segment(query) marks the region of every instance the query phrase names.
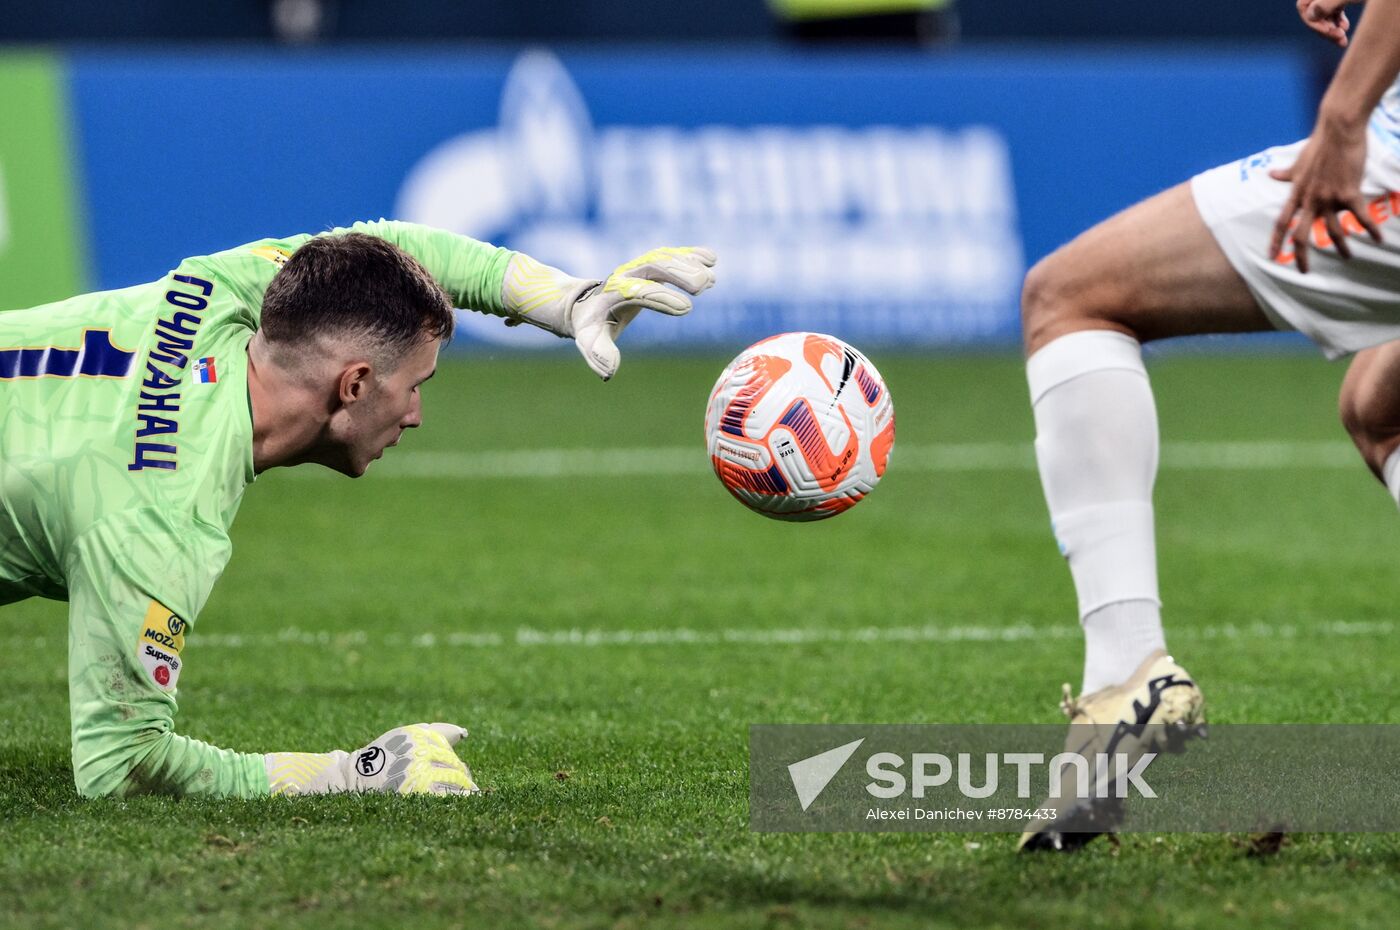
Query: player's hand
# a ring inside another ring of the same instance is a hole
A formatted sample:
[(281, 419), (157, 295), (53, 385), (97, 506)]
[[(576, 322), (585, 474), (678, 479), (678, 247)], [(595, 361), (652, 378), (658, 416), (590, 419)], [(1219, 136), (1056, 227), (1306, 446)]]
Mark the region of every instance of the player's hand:
[(479, 791), (467, 767), (452, 748), (468, 735), (464, 728), (449, 723), (429, 723), (405, 726), (388, 731), (372, 743), (352, 754), (342, 765), (350, 791), (410, 794), (471, 794)]
[(502, 299), (513, 323), (526, 322), (573, 339), (590, 368), (605, 381), (614, 375), (621, 361), (615, 339), (642, 310), (652, 310), (676, 317), (688, 313), (693, 305), (688, 295), (697, 295), (714, 284), (715, 252), (705, 247), (665, 247), (652, 250), (616, 268), (604, 281), (574, 278), (522, 254), (516, 254), (507, 270)]
[(315, 794), (349, 792), (375, 792), (409, 794), (474, 794), (480, 792), (468, 769), (452, 748), (468, 735), (466, 730), (453, 724), (430, 723), (405, 726), (390, 730), (368, 745), (351, 753), (271, 753), (264, 757), (273, 794)]
[(1347, 47), (1350, 22), (1344, 11), (1344, 7), (1364, 2), (1364, 0), (1297, 0), (1296, 7), (1301, 19), (1308, 28), (1328, 39), (1341, 48)]
[(1366, 124), (1353, 129), (1340, 128), (1320, 118), (1317, 125), (1292, 167), (1270, 171), (1270, 176), (1279, 181), (1292, 183), (1290, 194), (1275, 223), (1270, 246), (1270, 257), (1276, 260), (1283, 251), (1285, 242), (1290, 242), (1298, 271), (1305, 273), (1309, 270), (1308, 250), (1309, 237), (1317, 220), (1321, 221), (1339, 255), (1346, 260), (1352, 256), (1346, 235), (1364, 229), (1377, 244), (1382, 241), (1381, 231), (1367, 210), (1360, 188), (1366, 157)]
[[(620, 364), (620, 354), (615, 343), (617, 337), (642, 310), (652, 310), (673, 316), (682, 316), (690, 311), (692, 303), (687, 294), (697, 295), (715, 284), (713, 267), (717, 259), (714, 251), (701, 247), (664, 247), (652, 250), (616, 268), (601, 285), (583, 294), (573, 306), (570, 316), (575, 342), (592, 370), (605, 381), (611, 378)], [(679, 293), (664, 285), (673, 285), (686, 293)]]

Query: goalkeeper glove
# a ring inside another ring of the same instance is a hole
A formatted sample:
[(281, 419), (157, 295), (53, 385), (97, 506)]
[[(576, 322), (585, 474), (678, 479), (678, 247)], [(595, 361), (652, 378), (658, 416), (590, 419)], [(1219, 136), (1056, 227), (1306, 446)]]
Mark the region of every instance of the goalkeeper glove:
[(675, 316), (687, 314), (693, 305), (689, 297), (663, 286), (669, 284), (695, 296), (714, 284), (715, 252), (703, 247), (657, 248), (616, 268), (605, 281), (575, 278), (518, 252), (508, 266), (503, 288), (503, 303), (510, 317), (507, 326), (526, 322), (563, 337), (572, 337), (591, 369), (605, 381), (612, 377), (621, 362), (615, 339), (644, 308)]
[(291, 752), (269, 753), (264, 758), (272, 794), (317, 794), (347, 792), (376, 792), (410, 794), (472, 794), (480, 792), (468, 769), (451, 748), (468, 734), (465, 729), (445, 722), (400, 727), (389, 731), (369, 745), (352, 753), (341, 751), (320, 754)]

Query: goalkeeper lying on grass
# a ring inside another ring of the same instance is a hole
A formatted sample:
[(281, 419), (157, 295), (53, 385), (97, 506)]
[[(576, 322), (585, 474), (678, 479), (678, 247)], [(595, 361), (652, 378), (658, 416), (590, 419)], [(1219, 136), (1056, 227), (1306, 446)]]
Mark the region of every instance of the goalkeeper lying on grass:
[(38, 595), (70, 603), (69, 670), (74, 774), (81, 795), (106, 796), (150, 792), (223, 796), (350, 791), (470, 793), (477, 787), (452, 747), (466, 731), (438, 722), (397, 728), (356, 752), (247, 754), (218, 748), (171, 732), (186, 635), (232, 553), (228, 532), (246, 486), (268, 468), (315, 462), (355, 478), (421, 419), (420, 387), (434, 372), (440, 346), (452, 334), (454, 305), (530, 323), (575, 340), (591, 369), (606, 381), (619, 366), (614, 338), (644, 308), (678, 316), (690, 310), (690, 299), (664, 285), (697, 294), (713, 284), (714, 254), (696, 248), (658, 249), (618, 268), (604, 281), (574, 279), (518, 253), (412, 224), (380, 221), (322, 235), (263, 241), (184, 263), (159, 282), (0, 315), (0, 605)]

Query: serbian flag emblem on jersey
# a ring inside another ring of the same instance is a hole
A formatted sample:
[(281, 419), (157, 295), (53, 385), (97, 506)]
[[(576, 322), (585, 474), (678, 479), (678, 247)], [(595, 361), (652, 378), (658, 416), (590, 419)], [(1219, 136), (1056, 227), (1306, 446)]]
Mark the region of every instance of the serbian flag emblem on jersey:
[(198, 383), (217, 383), (217, 377), (216, 365), (214, 357), (207, 357), (198, 359), (193, 367), (195, 378)]

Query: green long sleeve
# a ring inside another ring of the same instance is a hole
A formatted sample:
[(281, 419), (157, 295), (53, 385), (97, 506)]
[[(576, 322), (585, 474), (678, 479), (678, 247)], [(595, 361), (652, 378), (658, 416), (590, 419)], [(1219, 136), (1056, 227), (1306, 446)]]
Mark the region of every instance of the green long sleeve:
[[(335, 235), (353, 232), (374, 236), (389, 241), (417, 259), (447, 292), (457, 307), (500, 316), (507, 315), (502, 299), (502, 291), (507, 267), (515, 253), (510, 250), (442, 230), (407, 222), (380, 219), (354, 223), (350, 228), (338, 228), (317, 235)], [(302, 234), (288, 237), (261, 240), (209, 256), (187, 260), (186, 264), (197, 266), (232, 289), (258, 318), (262, 296), (275, 274), (295, 250), (313, 236)]]
[(355, 222), (350, 230), (384, 238), (415, 257), (451, 296), (455, 306), (499, 316), (507, 315), (502, 300), (503, 283), (508, 265), (515, 252), (435, 228), (400, 221)]

